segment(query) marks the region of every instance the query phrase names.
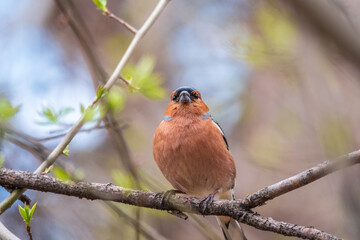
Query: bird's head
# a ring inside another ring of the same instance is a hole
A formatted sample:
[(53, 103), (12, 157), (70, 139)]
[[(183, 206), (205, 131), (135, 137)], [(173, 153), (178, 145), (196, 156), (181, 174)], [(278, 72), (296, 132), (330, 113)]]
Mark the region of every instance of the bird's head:
[(170, 102), (166, 111), (165, 110), (165, 115), (170, 117), (174, 117), (176, 115), (196, 115), (200, 116), (208, 112), (210, 110), (207, 106), (202, 100), (200, 92), (193, 88), (189, 87), (180, 87), (172, 92)]

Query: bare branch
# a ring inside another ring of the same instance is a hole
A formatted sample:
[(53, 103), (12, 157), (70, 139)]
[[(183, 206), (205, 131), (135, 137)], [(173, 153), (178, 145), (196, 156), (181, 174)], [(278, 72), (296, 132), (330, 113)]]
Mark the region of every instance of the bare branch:
[(341, 239), (317, 229), (274, 220), (241, 208), (241, 201), (216, 200), (209, 204), (205, 212), (202, 212), (201, 200), (197, 198), (182, 196), (171, 196), (163, 201), (161, 195), (150, 191), (134, 190), (124, 188), (116, 186), (110, 183), (106, 184), (82, 182), (66, 182), (47, 176), (39, 175), (22, 171), (18, 171), (2, 168), (0, 171), (0, 185), (7, 187), (13, 187), (26, 188), (41, 191), (49, 192), (93, 200), (99, 199), (109, 201), (113, 201), (137, 206), (162, 210), (178, 210), (191, 213), (206, 215), (212, 215), (229, 216), (251, 226), (262, 230), (276, 232), (288, 236), (294, 236), (306, 239), (322, 239), (320, 240)]
[(126, 28), (131, 32), (134, 34), (138, 33), (137, 32), (137, 30), (132, 26), (123, 20), (118, 17), (108, 10), (107, 10), (103, 13), (107, 16), (113, 19), (124, 26)]
[(267, 201), (301, 187), (319, 179), (333, 172), (355, 164), (360, 163), (360, 150), (358, 150), (353, 152), (346, 155), (340, 157), (332, 161), (326, 161), (314, 167), (304, 171), (296, 175), (286, 179), (267, 187), (260, 190), (246, 197), (243, 203), (243, 207), (248, 208), (253, 208), (262, 205)]

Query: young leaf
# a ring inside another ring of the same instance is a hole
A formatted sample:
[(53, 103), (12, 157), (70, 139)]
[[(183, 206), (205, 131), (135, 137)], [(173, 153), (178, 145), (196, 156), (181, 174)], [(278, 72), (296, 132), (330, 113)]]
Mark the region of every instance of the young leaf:
[(0, 121), (6, 121), (13, 117), (19, 110), (20, 107), (19, 106), (15, 107), (12, 106), (10, 102), (5, 99), (1, 97), (0, 98)]
[(28, 217), (26, 212), (26, 208), (27, 206), (25, 202), (25, 206), (24, 208), (19, 205), (18, 204), (19, 210), (19, 212), (22, 217), (26, 223), (26, 225), (28, 221)]
[(37, 204), (36, 202), (30, 210), (29, 206), (25, 203), (24, 208), (19, 205), (18, 204), (19, 208), (19, 212), (20, 214), (24, 220), (26, 224), (26, 226), (30, 226), (30, 222), (31, 222), (33, 214), (35, 210)]
[(41, 110), (43, 111), (39, 113), (42, 117), (46, 119), (46, 121), (45, 122), (41, 122), (38, 124), (53, 124), (58, 123), (59, 120), (63, 117), (75, 109), (71, 108), (68, 108), (70, 107), (59, 109), (61, 110), (57, 111), (50, 107), (45, 107)]
[(84, 111), (83, 115), (84, 113), (84, 120), (85, 122), (89, 122), (93, 120), (94, 120), (95, 115), (98, 113), (98, 108), (89, 107)]
[(5, 161), (5, 159), (3, 155), (1, 153), (0, 156), (0, 169), (2, 167)]
[(162, 78), (158, 73), (154, 73), (155, 61), (154, 57), (146, 56), (142, 57), (136, 65), (128, 64), (124, 69), (123, 73), (126, 79), (129, 83), (129, 91), (132, 92), (138, 91), (148, 98), (157, 99), (161, 99), (165, 97), (166, 93), (165, 89), (161, 87), (162, 82), (163, 82)]
[(104, 12), (107, 11), (106, 4), (107, 6), (107, 0), (93, 0), (93, 1), (98, 8), (99, 9)]
[(98, 86), (96, 94), (96, 100), (98, 100), (105, 96), (106, 92), (106, 88), (105, 90), (104, 86)]
[(72, 179), (70, 175), (61, 167), (59, 166), (55, 166), (53, 169), (52, 173), (54, 177), (64, 181), (71, 181)]
[(29, 213), (29, 218), (31, 222), (32, 217), (36, 207), (37, 203), (37, 201), (30, 210)]
[(63, 151), (62, 154), (66, 156), (69, 156), (69, 145), (67, 145)]
[(107, 96), (106, 99), (105, 104), (106, 102), (106, 109), (111, 112), (114, 113), (120, 112), (123, 108), (125, 104), (125, 99), (124, 95), (122, 91), (116, 89), (112, 89)]
[(84, 113), (85, 109), (84, 105), (80, 104), (80, 110), (82, 114)]

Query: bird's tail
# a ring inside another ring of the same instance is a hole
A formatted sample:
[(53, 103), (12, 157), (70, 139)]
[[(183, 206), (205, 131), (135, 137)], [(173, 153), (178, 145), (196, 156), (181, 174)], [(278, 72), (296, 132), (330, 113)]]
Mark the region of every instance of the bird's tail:
[[(217, 221), (221, 228), (223, 233), (224, 237), (225, 240), (232, 240), (232, 238), (230, 232), (231, 230), (232, 234), (234, 232), (232, 228), (235, 228), (236, 232), (233, 236), (235, 236), (236, 234), (237, 237), (233, 239), (247, 240), (246, 236), (245, 235), (239, 222), (234, 219), (228, 217), (218, 216), (217, 219)], [(231, 228), (230, 230), (230, 226), (232, 226)]]

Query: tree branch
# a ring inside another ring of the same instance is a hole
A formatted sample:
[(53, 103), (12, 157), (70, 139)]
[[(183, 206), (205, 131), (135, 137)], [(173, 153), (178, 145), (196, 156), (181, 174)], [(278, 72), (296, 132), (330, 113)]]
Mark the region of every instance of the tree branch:
[[(136, 46), (146, 33), (158, 17), (167, 4), (171, 0), (160, 0), (158, 4), (140, 29), (136, 34), (116, 68), (110, 78), (104, 86), (105, 90), (110, 90), (113, 85), (120, 75), (122, 70), (132, 54)], [(38, 174), (42, 172), (47, 168), (52, 165), (61, 154), (66, 147), (71, 141), (81, 128), (85, 121), (85, 115), (84, 113), (73, 126), (66, 135), (61, 141), (49, 155), (45, 161), (35, 170), (35, 173)], [(10, 196), (0, 203), (0, 215), (7, 209), (27, 190), (25, 189), (20, 189), (12, 192)], [(97, 102), (96, 97), (91, 106), (89, 107), (93, 107)]]
[(19, 240), (21, 239), (16, 236), (5, 227), (1, 221), (0, 224), (0, 239), (5, 240)]
[(131, 32), (134, 34), (138, 33), (137, 32), (137, 30), (132, 26), (123, 20), (118, 17), (108, 10), (107, 10), (103, 13), (107, 16), (113, 19), (124, 26), (126, 28)]
[(197, 198), (182, 196), (171, 196), (163, 201), (161, 195), (154, 192), (128, 189), (116, 186), (110, 183), (106, 184), (82, 182), (66, 182), (47, 176), (34, 174), (29, 172), (19, 171), (2, 168), (0, 171), (0, 185), (7, 187), (11, 187), (26, 188), (41, 191), (49, 192), (93, 200), (99, 199), (109, 201), (113, 201), (143, 207), (162, 210), (178, 210), (191, 213), (206, 215), (212, 215), (229, 216), (241, 222), (262, 230), (274, 232), (288, 236), (294, 236), (306, 239), (319, 239), (324, 240), (335, 239), (339, 238), (317, 229), (274, 220), (241, 208), (241, 201), (216, 200), (209, 204), (205, 212), (202, 212), (202, 207), (201, 200)]
[(317, 180), (333, 172), (352, 165), (360, 163), (360, 150), (358, 150), (340, 157), (334, 160), (330, 161), (326, 161), (314, 167), (304, 171), (296, 175), (286, 179), (278, 182), (270, 186), (264, 188), (246, 197), (242, 203), (242, 207), (247, 208), (253, 208), (262, 205), (267, 201), (301, 187)]

